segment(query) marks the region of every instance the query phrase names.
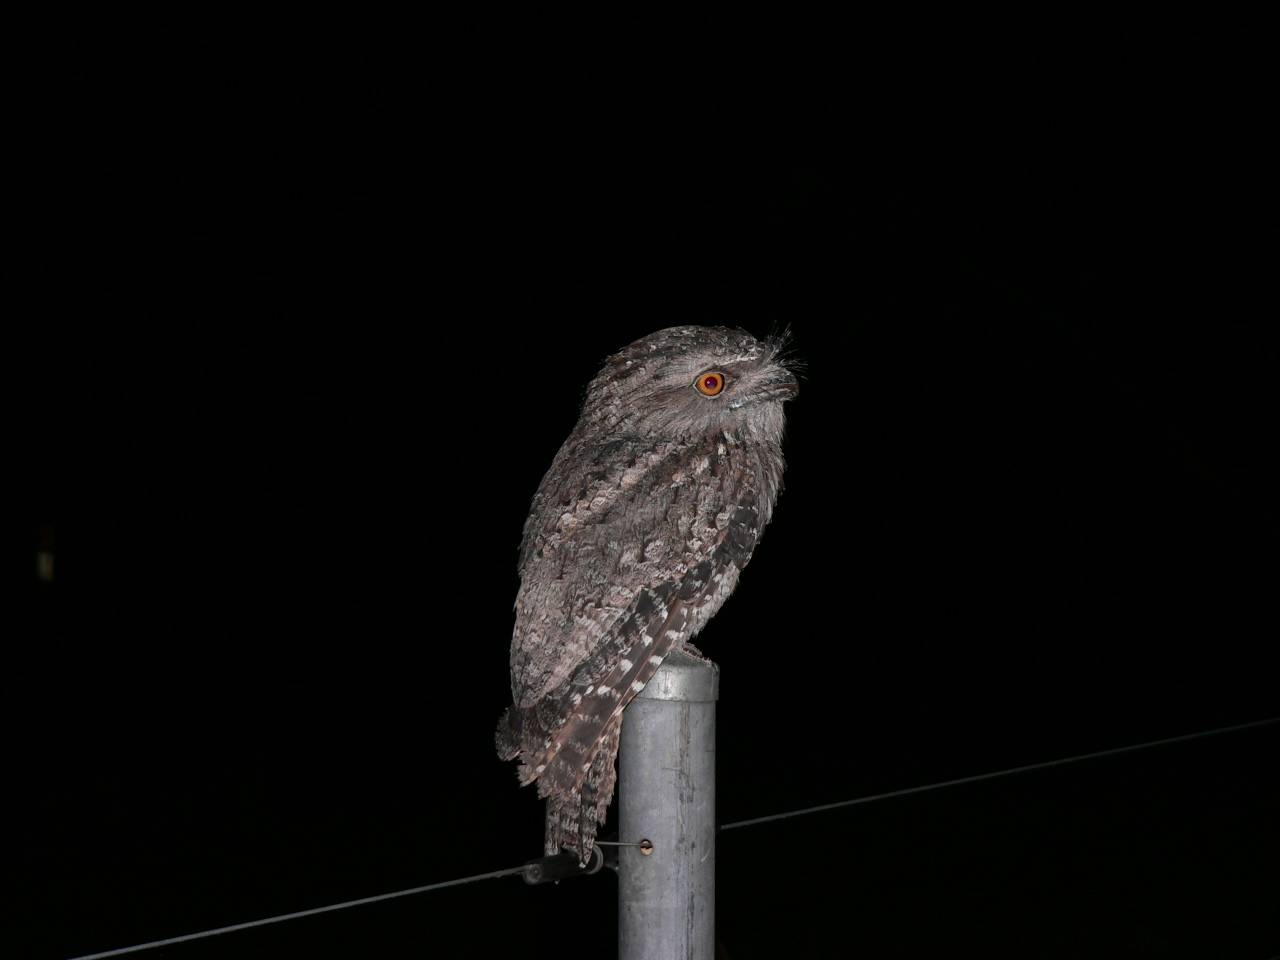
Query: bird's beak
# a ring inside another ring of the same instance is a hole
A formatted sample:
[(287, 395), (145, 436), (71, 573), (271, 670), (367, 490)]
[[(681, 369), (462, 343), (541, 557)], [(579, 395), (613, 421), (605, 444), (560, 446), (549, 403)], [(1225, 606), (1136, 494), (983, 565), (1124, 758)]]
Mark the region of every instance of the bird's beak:
[(766, 399), (786, 401), (794, 398), (798, 395), (799, 389), (798, 380), (792, 372), (782, 367), (777, 367), (774, 374), (764, 385), (762, 391)]

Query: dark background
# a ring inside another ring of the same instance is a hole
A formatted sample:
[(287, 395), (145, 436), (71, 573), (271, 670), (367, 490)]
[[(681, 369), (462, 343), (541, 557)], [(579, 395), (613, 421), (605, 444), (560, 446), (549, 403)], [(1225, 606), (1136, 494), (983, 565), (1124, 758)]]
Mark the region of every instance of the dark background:
[[(9, 569), (28, 618), (11, 633), (5, 677), (22, 956), (69, 956), (517, 865), (541, 852), (541, 806), (493, 754), (492, 729), (508, 698), (506, 669), (519, 533), (529, 501), (602, 358), (639, 336), (676, 323), (737, 324), (761, 335), (788, 324), (808, 369), (788, 420), (786, 492), (739, 590), (698, 641), (722, 667), (718, 795), (723, 822), (1274, 716), (1275, 505), (1274, 170), (1247, 120), (1214, 103), (1076, 117), (1065, 102), (881, 123), (858, 102), (776, 129), (759, 118), (695, 136), (583, 104), (556, 110), (515, 86), (478, 109), (437, 90), (420, 102), (255, 94), (226, 102), (223, 86), (146, 104), (126, 122), (80, 84), (70, 150), (50, 150), (18, 192), (30, 208), (17, 268), (30, 288), (14, 380), (11, 470), (20, 482)], [(1268, 956), (1280, 950), (1277, 726), (726, 833), (719, 845), (718, 931), (723, 956)], [(500, 879), (153, 952), (168, 957), (608, 956), (614, 951), (616, 880), (607, 875), (540, 888)], [(55, 582), (34, 578), (37, 543), (56, 537)]]

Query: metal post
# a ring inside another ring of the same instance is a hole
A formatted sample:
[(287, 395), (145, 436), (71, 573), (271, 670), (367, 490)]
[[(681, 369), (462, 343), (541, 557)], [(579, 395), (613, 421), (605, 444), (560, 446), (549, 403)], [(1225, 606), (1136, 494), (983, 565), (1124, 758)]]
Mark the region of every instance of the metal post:
[(625, 845), (619, 847), (619, 958), (623, 960), (713, 960), (715, 936), (715, 702), (718, 696), (718, 667), (675, 650), (626, 709), (622, 724), (619, 778), (619, 839), (624, 843), (652, 842), (649, 849)]

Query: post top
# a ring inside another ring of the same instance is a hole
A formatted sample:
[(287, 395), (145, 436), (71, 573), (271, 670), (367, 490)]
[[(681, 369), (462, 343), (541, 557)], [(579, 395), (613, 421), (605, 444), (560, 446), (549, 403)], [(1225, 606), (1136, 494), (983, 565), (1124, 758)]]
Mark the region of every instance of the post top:
[(718, 684), (719, 668), (713, 662), (696, 658), (677, 648), (668, 654), (662, 664), (643, 690), (636, 694), (637, 698), (692, 702), (718, 701)]

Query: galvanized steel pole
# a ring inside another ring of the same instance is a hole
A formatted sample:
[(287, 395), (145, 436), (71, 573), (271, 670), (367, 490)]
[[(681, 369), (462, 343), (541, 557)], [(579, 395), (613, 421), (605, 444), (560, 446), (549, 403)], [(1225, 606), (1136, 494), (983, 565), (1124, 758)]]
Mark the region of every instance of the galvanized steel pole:
[(619, 958), (625, 960), (713, 960), (715, 937), (715, 702), (718, 696), (718, 667), (678, 651), (669, 655), (651, 680), (626, 709), (622, 725), (619, 776), (619, 838), (624, 844), (650, 840), (651, 849), (625, 845), (619, 847)]

